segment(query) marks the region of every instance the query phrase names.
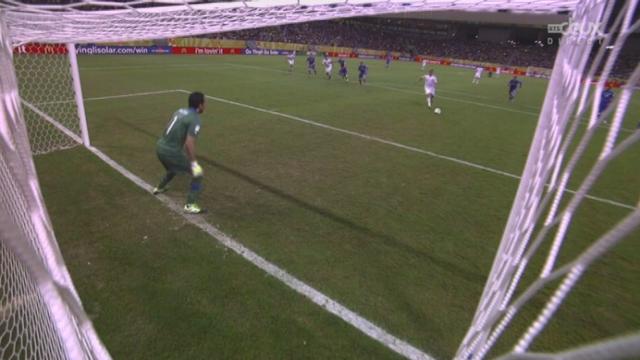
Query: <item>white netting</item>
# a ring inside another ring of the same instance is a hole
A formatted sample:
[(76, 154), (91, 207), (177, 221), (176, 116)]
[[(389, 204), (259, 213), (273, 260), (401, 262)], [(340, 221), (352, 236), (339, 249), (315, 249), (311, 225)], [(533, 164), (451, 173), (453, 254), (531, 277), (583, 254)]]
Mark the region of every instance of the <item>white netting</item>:
[(25, 123), (20, 108), (16, 81), (11, 58), (11, 49), (4, 20), (0, 17), (0, 124), (0, 338), (0, 359), (105, 359), (109, 357), (97, 338), (91, 324), (83, 311), (70, 278), (60, 254), (41, 195), (29, 145)]
[[(65, 1), (65, 5), (35, 6), (9, 0), (5, 5), (14, 45), (30, 42), (69, 43), (121, 41), (144, 39), (158, 39), (244, 29), (318, 20), (408, 12), (453, 10), (468, 11), (498, 11), (520, 13), (542, 13), (547, 14), (572, 10), (578, 0), (419, 0), (347, 0), (343, 1), (329, 0), (272, 0), (210, 3), (202, 4), (198, 1), (173, 1), (184, 5), (160, 6), (149, 1)], [(107, 12), (88, 11), (98, 8), (111, 10)]]
[[(635, 230), (640, 223), (640, 205), (627, 206), (629, 213), (619, 219), (618, 223), (598, 238), (595, 233), (590, 247), (559, 268), (555, 266), (561, 245), (571, 227), (576, 213), (587, 197), (587, 193), (612, 161), (640, 140), (640, 131), (624, 129), (629, 135), (621, 141), (622, 123), (632, 94), (640, 83), (640, 66), (637, 67), (618, 98), (617, 106), (611, 106), (599, 116), (601, 95), (611, 69), (628, 36), (640, 27), (640, 21), (632, 22), (637, 0), (628, 1), (620, 14), (613, 13), (614, 2), (591, 0), (581, 3), (571, 17), (577, 30), (564, 36), (557, 56), (553, 73), (527, 163), (502, 241), (473, 322), (456, 356), (461, 359), (481, 359), (487, 354), (525, 304), (538, 295), (545, 286), (560, 279), (560, 283), (536, 318), (516, 343), (509, 358), (526, 358), (526, 353), (535, 339), (543, 330), (575, 285), (594, 262)], [(592, 165), (591, 171), (581, 179), (578, 191), (569, 193), (567, 187), (578, 162), (582, 160), (588, 147), (593, 143), (595, 132), (610, 113), (614, 116), (599, 157)], [(615, 351), (603, 352), (598, 349), (615, 345), (616, 349), (640, 355), (638, 336), (622, 343), (616, 339), (602, 343), (600, 347), (583, 348), (579, 351), (565, 353), (566, 359), (588, 355), (595, 359), (616, 358), (620, 354)], [(512, 299), (527, 267), (545, 241), (553, 241), (538, 279), (524, 288), (516, 299)], [(596, 58), (590, 57), (595, 42), (602, 40)], [(588, 124), (581, 137), (577, 136), (579, 127)], [(591, 86), (598, 72), (600, 77), (596, 87)], [(608, 56), (604, 55), (610, 45), (614, 45)], [(611, 17), (616, 17), (615, 23), (610, 23)], [(604, 31), (606, 27), (606, 35), (592, 29)]]
[[(525, 170), (493, 267), (473, 321), (457, 355), (461, 359), (478, 359), (487, 355), (519, 310), (548, 283), (558, 279), (560, 284), (534, 321), (517, 342), (508, 358), (535, 356), (526, 352), (573, 287), (593, 262), (624, 238), (640, 223), (640, 206), (627, 206), (629, 212), (607, 232), (593, 239), (592, 245), (571, 261), (560, 267), (555, 266), (557, 256), (567, 232), (572, 226), (574, 213), (609, 163), (640, 139), (639, 130), (621, 137), (621, 125), (632, 93), (637, 86), (640, 72), (638, 67), (616, 102), (601, 118), (597, 116), (600, 97), (606, 79), (628, 34), (640, 27), (632, 18), (638, 0), (628, 0), (614, 25), (607, 21), (614, 13), (614, 1), (600, 0), (571, 1), (533, 0), (349, 0), (345, 1), (315, 0), (298, 1), (280, 0), (221, 3), (200, 3), (196, 1), (174, 1), (181, 4), (162, 6), (148, 0), (124, 1), (103, 1), (63, 0), (61, 5), (28, 5), (14, 0), (5, 0), (0, 6), (9, 28), (10, 45), (17, 46), (32, 42), (50, 43), (99, 42), (167, 38), (336, 18), (416, 11), (456, 10), (471, 11), (504, 11), (548, 14), (567, 10), (572, 12), (573, 31), (562, 40)], [(76, 141), (53, 139), (37, 153), (78, 143), (78, 118), (66, 56), (50, 55), (40, 58), (23, 57), (18, 53), (16, 63), (27, 121), (32, 111), (43, 119), (28, 125), (35, 134), (52, 134), (60, 129)], [(566, 187), (594, 134), (607, 114), (614, 114), (601, 154), (590, 173), (580, 181), (580, 188), (569, 197)], [(562, 353), (568, 357), (614, 358), (620, 354), (640, 354), (640, 338), (636, 336), (608, 341)], [(517, 290), (527, 265), (546, 239), (552, 242), (540, 278), (522, 291)], [(593, 24), (606, 27), (607, 35), (597, 57), (591, 58), (594, 41)], [(22, 146), (20, 154), (25, 162), (30, 162), (28, 149)], [(57, 85), (48, 86), (51, 75), (63, 77)], [(589, 86), (597, 73), (602, 75), (597, 87)], [(37, 64), (43, 71), (36, 77), (30, 64)], [(9, 336), (1, 339), (11, 344), (22, 337)], [(604, 56), (606, 45), (615, 45), (608, 56)], [(13, 279), (2, 278), (2, 285), (12, 283)], [(10, 119), (22, 119), (19, 115), (9, 114)], [(24, 181), (12, 172), (7, 176)], [(586, 122), (587, 131), (577, 131)], [(36, 135), (43, 140), (51, 135)], [(0, 342), (1, 347), (14, 346)], [(53, 130), (47, 124), (57, 124)]]
[(78, 136), (81, 136), (80, 127), (80, 122), (77, 109), (69, 59), (66, 46), (54, 45), (24, 45), (15, 49), (14, 63), (23, 110), (33, 153), (37, 155), (78, 145), (79, 143), (48, 121), (41, 114), (46, 114), (57, 121), (61, 125)]

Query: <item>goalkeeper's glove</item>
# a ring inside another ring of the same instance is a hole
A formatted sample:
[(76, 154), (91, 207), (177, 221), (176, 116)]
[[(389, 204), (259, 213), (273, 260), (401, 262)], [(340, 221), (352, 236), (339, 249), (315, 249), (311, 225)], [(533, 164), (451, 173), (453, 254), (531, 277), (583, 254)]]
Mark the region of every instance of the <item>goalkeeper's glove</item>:
[(203, 175), (203, 170), (201, 166), (196, 162), (198, 161), (192, 161), (191, 164), (192, 175), (195, 177), (202, 177)]

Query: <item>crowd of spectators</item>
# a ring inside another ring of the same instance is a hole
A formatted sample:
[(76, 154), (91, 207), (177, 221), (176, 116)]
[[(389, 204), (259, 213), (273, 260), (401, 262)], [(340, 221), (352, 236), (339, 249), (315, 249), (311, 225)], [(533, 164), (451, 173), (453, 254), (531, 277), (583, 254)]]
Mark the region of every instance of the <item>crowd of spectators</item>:
[[(379, 18), (366, 19), (361, 18), (302, 23), (216, 34), (213, 37), (224, 39), (263, 41), (336, 46), (356, 49), (369, 49), (399, 52), (407, 56), (424, 55), (441, 58), (450, 58), (495, 63), (510, 66), (552, 68), (557, 50), (557, 42), (550, 46), (544, 41), (517, 42), (512, 40), (502, 41), (484, 41), (468, 36), (455, 36), (455, 28), (443, 25), (439, 28), (433, 24), (426, 26), (419, 20), (411, 20), (407, 19), (390, 21)], [(637, 61), (628, 61), (623, 55), (616, 67), (617, 72), (628, 76)]]
[(438, 32), (431, 30), (421, 31), (420, 27), (410, 26), (404, 27), (396, 25), (390, 26), (377, 22), (346, 20), (338, 20), (285, 25), (273, 27), (254, 29), (218, 34), (214, 37), (226, 39), (249, 40), (336, 46), (357, 49), (372, 49), (399, 52), (409, 56), (422, 55), (446, 58), (453, 58), (520, 66), (528, 66), (551, 67), (557, 47), (542, 46), (538, 44), (516, 44), (512, 42), (488, 42), (452, 37), (445, 31)]

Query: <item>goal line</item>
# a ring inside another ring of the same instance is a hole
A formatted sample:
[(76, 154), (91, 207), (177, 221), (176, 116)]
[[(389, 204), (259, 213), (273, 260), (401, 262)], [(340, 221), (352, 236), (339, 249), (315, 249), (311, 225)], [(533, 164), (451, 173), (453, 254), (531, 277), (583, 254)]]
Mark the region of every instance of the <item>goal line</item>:
[[(299, 294), (305, 297), (317, 305), (341, 319), (369, 337), (377, 341), (389, 349), (409, 359), (432, 360), (433, 357), (403, 340), (400, 339), (331, 298), (290, 274), (285, 270), (270, 262), (209, 223), (200, 215), (192, 215), (184, 213), (182, 206), (166, 195), (155, 195), (164, 205), (177, 214), (182, 216), (190, 223), (211, 236), (221, 244), (230, 249), (257, 267), (280, 281)], [(151, 194), (154, 187), (95, 147), (90, 145), (85, 147), (108, 165), (142, 189)], [(34, 111), (40, 116), (60, 130), (64, 129), (63, 125), (51, 117), (33, 107)], [(77, 141), (82, 142), (78, 136), (67, 130), (63, 131)], [(116, 98), (137, 96), (134, 94), (116, 96)], [(32, 104), (24, 103), (31, 108)], [(150, 93), (142, 93), (147, 96)]]

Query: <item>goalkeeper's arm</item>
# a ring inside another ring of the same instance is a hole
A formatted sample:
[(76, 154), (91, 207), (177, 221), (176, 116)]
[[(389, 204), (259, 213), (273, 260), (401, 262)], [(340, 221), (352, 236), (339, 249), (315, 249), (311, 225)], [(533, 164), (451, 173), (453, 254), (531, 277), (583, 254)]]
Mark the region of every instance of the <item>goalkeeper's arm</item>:
[(203, 175), (203, 171), (201, 167), (198, 163), (196, 159), (195, 152), (195, 146), (196, 138), (191, 135), (187, 135), (185, 142), (184, 148), (191, 165), (192, 174), (195, 178)]

